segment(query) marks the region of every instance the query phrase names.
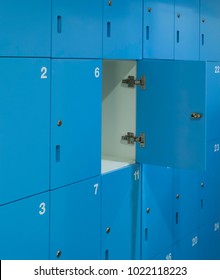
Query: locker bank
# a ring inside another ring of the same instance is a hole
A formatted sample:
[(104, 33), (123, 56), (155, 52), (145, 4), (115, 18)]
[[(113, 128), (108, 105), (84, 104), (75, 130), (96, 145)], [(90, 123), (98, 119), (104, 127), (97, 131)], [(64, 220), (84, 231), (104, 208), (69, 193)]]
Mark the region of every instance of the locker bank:
[(1, 141), (0, 150), (0, 259), (55, 260), (207, 260), (220, 260), (220, 50), (219, 46), (220, 2), (213, 0), (195, 0), (191, 1), (175, 0), (96, 0), (92, 2), (84, 0), (20, 0), (2, 0), (0, 4), (0, 23), (2, 27), (0, 33), (0, 137)]

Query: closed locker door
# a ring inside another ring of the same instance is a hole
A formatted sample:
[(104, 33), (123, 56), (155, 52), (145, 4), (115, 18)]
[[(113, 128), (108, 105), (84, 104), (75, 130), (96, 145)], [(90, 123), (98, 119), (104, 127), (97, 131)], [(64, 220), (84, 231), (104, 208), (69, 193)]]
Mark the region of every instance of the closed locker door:
[(199, 200), (198, 196), (199, 190), (199, 172), (188, 170), (174, 169), (174, 193), (173, 197), (174, 201), (174, 243), (191, 233), (198, 229), (198, 225), (199, 215), (198, 211), (199, 207)]
[(65, 187), (57, 189), (52, 191), (50, 196), (51, 206), (50, 233), (50, 259), (71, 260), (75, 259), (81, 260), (100, 259), (100, 246), (101, 218), (101, 214), (100, 210), (101, 206), (101, 198), (100, 177), (95, 178)]
[(207, 106), (207, 113), (206, 117), (207, 125), (206, 129), (207, 133), (206, 137), (207, 141), (211, 141), (220, 138), (220, 128), (216, 121), (220, 119), (220, 109), (219, 111), (220, 103), (220, 93), (219, 95), (220, 87), (220, 62), (207, 62), (206, 66), (207, 70), (207, 76), (206, 80), (207, 88), (206, 97), (207, 103), (206, 108)]
[(51, 111), (51, 189), (63, 186), (99, 175), (101, 171), (101, 113), (101, 61), (97, 60), (52, 60), (52, 88)]
[(199, 229), (199, 259), (202, 260), (220, 260), (220, 225), (219, 218), (214, 220), (213, 220)]
[(182, 239), (173, 245), (173, 259), (176, 260), (198, 260), (199, 255), (198, 257), (199, 240), (198, 229), (197, 231)]
[(0, 204), (2, 204), (42, 192), (49, 189), (49, 154), (50, 114), (50, 63), (49, 59), (16, 58), (0, 58), (0, 69), (1, 73), (0, 82), (0, 89), (1, 93), (0, 100), (0, 114), (2, 121), (0, 125), (0, 134), (1, 142), (0, 153), (1, 157), (0, 166), (0, 186)]
[(220, 5), (219, 1), (213, 0), (201, 0), (200, 3), (200, 60), (209, 61), (219, 61), (220, 59), (220, 51), (219, 46), (218, 48), (220, 42), (218, 30), (217, 26), (219, 26), (220, 22)]
[(137, 136), (144, 140), (143, 143), (137, 144), (136, 149), (136, 158), (137, 162), (166, 166), (177, 168), (200, 169), (205, 169), (205, 149), (206, 145), (205, 136), (205, 86), (204, 82), (206, 75), (205, 63), (201, 62), (185, 61), (147, 60), (137, 62), (137, 77), (142, 79), (146, 78), (146, 86), (139, 86), (137, 90), (137, 116), (136, 118)]
[(102, 176), (102, 251), (102, 259), (117, 260), (125, 260), (140, 259), (140, 245), (141, 209), (141, 173), (139, 165), (134, 165), (123, 168), (116, 171), (107, 173)]
[(6, 205), (0, 206), (0, 218), (1, 222), (0, 243), (0, 256), (1, 260), (49, 260), (49, 193), (45, 191), (45, 193), (24, 199)]
[(50, 57), (51, 43), (51, 0), (31, 0), (33, 1), (25, 0), (16, 1), (14, 0), (2, 0), (0, 4), (0, 20), (1, 32), (0, 51), (0, 56), (43, 57)]
[(150, 1), (144, 0), (144, 18), (143, 23), (144, 21), (143, 30), (143, 57), (153, 59), (174, 59), (174, 0)]
[(116, 1), (112, 1), (104, 0), (103, 3), (104, 3), (103, 30), (103, 57), (113, 59), (142, 59), (142, 19), (143, 7), (142, 0), (132, 0), (128, 1), (124, 0)]
[(172, 245), (173, 239), (173, 220), (172, 216), (173, 210), (173, 203), (172, 199), (173, 191), (173, 169), (164, 167), (145, 165), (144, 163), (143, 167), (142, 192), (142, 259), (150, 259), (154, 258)]
[(188, 60), (199, 60), (199, 17), (200, 1), (198, 0), (185, 1), (183, 0), (175, 0), (175, 59)]
[(53, 0), (52, 11), (52, 57), (57, 58), (102, 58), (102, 0), (87, 1), (87, 0), (76, 1), (66, 0)]

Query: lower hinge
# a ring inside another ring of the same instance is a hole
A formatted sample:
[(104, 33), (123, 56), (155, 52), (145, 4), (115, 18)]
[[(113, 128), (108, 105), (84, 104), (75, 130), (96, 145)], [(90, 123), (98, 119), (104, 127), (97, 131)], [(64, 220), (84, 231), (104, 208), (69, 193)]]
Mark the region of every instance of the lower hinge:
[(145, 146), (145, 135), (146, 134), (142, 133), (137, 137), (134, 133), (130, 132), (128, 132), (127, 135), (123, 135), (121, 138), (121, 143), (125, 144), (129, 144), (133, 145), (135, 143), (139, 143), (142, 148), (146, 147)]

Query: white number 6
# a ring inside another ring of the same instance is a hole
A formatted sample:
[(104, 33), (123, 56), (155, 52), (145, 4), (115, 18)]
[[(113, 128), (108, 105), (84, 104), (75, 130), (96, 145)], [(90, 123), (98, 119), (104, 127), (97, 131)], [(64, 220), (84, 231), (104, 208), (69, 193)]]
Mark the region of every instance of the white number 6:
[(40, 210), (39, 213), (40, 215), (44, 215), (46, 211), (46, 203), (42, 202), (39, 206)]
[(100, 76), (100, 68), (98, 67), (96, 67), (94, 72), (95, 76), (95, 78), (99, 78)]
[(42, 67), (41, 70), (42, 75), (41, 73), (41, 79), (47, 79), (47, 68), (46, 67)]

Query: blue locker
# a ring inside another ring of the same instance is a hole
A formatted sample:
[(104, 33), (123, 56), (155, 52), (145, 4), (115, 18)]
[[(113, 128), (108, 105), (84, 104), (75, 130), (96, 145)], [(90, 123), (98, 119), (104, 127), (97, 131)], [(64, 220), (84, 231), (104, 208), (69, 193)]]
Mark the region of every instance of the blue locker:
[(200, 19), (199, 18), (200, 0), (192, 0), (188, 1), (182, 0), (175, 0), (175, 59), (186, 60), (199, 60), (199, 23)]
[(199, 200), (198, 196), (199, 192), (199, 172), (193, 171), (188, 170), (174, 169), (174, 214), (173, 212), (174, 218), (174, 243), (182, 239), (186, 236), (197, 230), (198, 230), (199, 212)]
[(96, 177), (79, 183), (51, 191), (50, 200), (51, 204), (50, 229), (50, 259), (70, 260), (77, 259), (79, 260), (100, 259), (100, 250), (101, 208), (101, 202), (100, 177)]
[(168, 0), (152, 1), (144, 0), (144, 15), (143, 38), (143, 57), (153, 59), (174, 59), (174, 0)]
[(145, 75), (147, 83), (145, 89), (137, 88), (137, 137), (145, 132), (146, 142), (144, 148), (137, 144), (137, 162), (146, 163), (179, 168), (187, 168), (189, 169), (204, 168), (205, 164), (205, 99), (206, 89), (205, 85), (206, 71), (206, 64), (201, 62), (179, 61), (153, 60), (150, 61), (145, 60), (138, 62), (137, 69), (137, 74), (138, 78)]
[(220, 126), (218, 125), (217, 124), (216, 120), (220, 120), (220, 93), (219, 95), (220, 87), (220, 62), (208, 62), (206, 65), (206, 70), (207, 74), (206, 81), (206, 88), (207, 92), (206, 97), (206, 108), (207, 112), (206, 116), (207, 124), (206, 129), (207, 141), (210, 141), (215, 139), (220, 138)]
[(157, 166), (143, 165), (143, 169), (142, 174), (143, 178), (142, 183), (142, 259), (151, 259), (158, 255), (163, 251), (171, 246), (173, 241), (173, 219), (172, 215), (173, 211), (173, 202), (172, 198), (173, 194), (173, 169), (169, 168), (161, 167)]
[(51, 0), (31, 0), (33, 1), (25, 0), (16, 1), (14, 0), (2, 0), (0, 4), (0, 23), (1, 29), (0, 52), (0, 56), (12, 56), (35, 57), (50, 57), (51, 43)]
[(102, 175), (102, 249), (102, 259), (108, 259), (112, 260), (117, 259), (123, 260), (140, 259), (140, 240), (141, 214), (140, 216), (141, 208), (141, 186), (140, 177), (141, 173), (139, 165), (136, 164)]
[(220, 223), (219, 216), (217, 220), (213, 220), (206, 225), (201, 227), (199, 230), (199, 259), (202, 260), (220, 260)]
[(2, 120), (0, 124), (0, 137), (1, 141), (0, 152), (0, 168), (1, 172), (0, 181), (0, 205), (25, 197), (49, 190), (49, 159), (50, 109), (50, 63), (49, 59), (15, 58), (0, 58), (0, 70), (1, 74), (0, 81), (0, 116)]
[(89, 1), (85, 0), (78, 1), (66, 0), (53, 0), (52, 9), (52, 58), (102, 58), (102, 0)]
[(52, 60), (52, 78), (51, 131), (51, 187), (52, 189), (74, 183), (92, 177), (99, 175), (101, 171), (101, 91), (102, 83), (101, 74), (102, 68), (100, 60)]
[(218, 27), (220, 24), (220, 2), (215, 0), (201, 0), (200, 3), (201, 7), (200, 8), (200, 59), (202, 60), (209, 61), (213, 61), (220, 60), (220, 52), (219, 45), (220, 43)]
[(173, 258), (173, 248), (171, 245), (171, 247), (165, 250), (154, 258), (153, 260), (172, 260)]
[(204, 225), (210, 221), (217, 218), (220, 212), (220, 187), (219, 189), (220, 181), (220, 176), (219, 172), (220, 168), (220, 139), (216, 139), (207, 143), (206, 160), (206, 167), (207, 165), (206, 171), (201, 174), (200, 181), (201, 186), (200, 189), (200, 200), (199, 223), (200, 226)]
[(45, 193), (17, 201), (0, 207), (0, 219), (1, 223), (0, 240), (0, 260), (45, 260), (49, 259), (49, 193), (45, 191)]
[(173, 259), (176, 260), (198, 260), (198, 256), (199, 240), (198, 229), (197, 231), (182, 239), (173, 245)]
[(142, 7), (143, 3), (142, 0), (132, 0), (128, 1), (124, 0), (116, 1), (111, 1), (103, 0), (104, 5), (103, 28), (103, 57), (113, 59), (142, 59)]

